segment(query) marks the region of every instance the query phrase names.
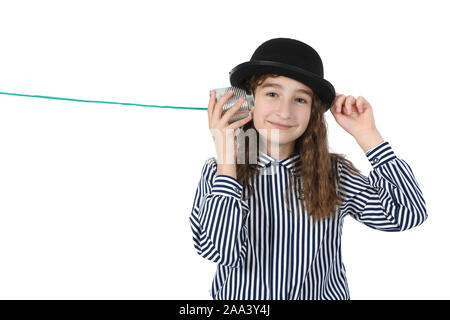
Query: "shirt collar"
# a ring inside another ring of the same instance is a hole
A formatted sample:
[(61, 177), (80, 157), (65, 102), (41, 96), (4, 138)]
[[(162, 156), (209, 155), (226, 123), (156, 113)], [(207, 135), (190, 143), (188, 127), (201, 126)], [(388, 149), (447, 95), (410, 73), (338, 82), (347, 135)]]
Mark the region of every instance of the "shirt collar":
[(257, 161), (258, 167), (262, 169), (270, 166), (277, 163), (282, 166), (294, 172), (294, 168), (301, 164), (301, 158), (299, 154), (295, 154), (283, 159), (279, 160), (276, 159), (268, 154), (264, 152), (260, 151), (258, 155)]

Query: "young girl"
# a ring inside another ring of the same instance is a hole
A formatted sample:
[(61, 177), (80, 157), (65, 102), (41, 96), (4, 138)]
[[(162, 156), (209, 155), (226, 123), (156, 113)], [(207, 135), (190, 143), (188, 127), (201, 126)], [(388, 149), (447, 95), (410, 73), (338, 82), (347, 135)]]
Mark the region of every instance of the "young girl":
[[(229, 124), (230, 119), (243, 103), (239, 101), (221, 116), (223, 106), (233, 93), (227, 94), (217, 101), (213, 90), (208, 107), (209, 128), (223, 134), (214, 136), (219, 161), (212, 157), (206, 160), (202, 170), (189, 220), (193, 234), (194, 247), (199, 255), (217, 263), (217, 269), (210, 291), (212, 299), (350, 299), (345, 270), (341, 255), (341, 234), (344, 217), (348, 215), (372, 228), (384, 231), (403, 231), (422, 224), (427, 217), (423, 195), (409, 165), (397, 157), (388, 141), (384, 141), (375, 125), (372, 108), (366, 99), (336, 94), (332, 85), (324, 78), (321, 58), (315, 50), (305, 43), (290, 38), (276, 38), (265, 42), (257, 48), (250, 61), (240, 64), (230, 72), (230, 81), (233, 86), (252, 88), (255, 100), (252, 116)], [(364, 176), (344, 156), (328, 152), (326, 124), (324, 114), (329, 109), (342, 128), (354, 137), (373, 167), (368, 177)], [(237, 163), (235, 153), (234, 162), (226, 162), (226, 146), (237, 129), (247, 132), (254, 129), (257, 133), (257, 161), (252, 163), (249, 156), (249, 148), (245, 148), (245, 163)], [(279, 136), (274, 140), (271, 133), (276, 130)]]

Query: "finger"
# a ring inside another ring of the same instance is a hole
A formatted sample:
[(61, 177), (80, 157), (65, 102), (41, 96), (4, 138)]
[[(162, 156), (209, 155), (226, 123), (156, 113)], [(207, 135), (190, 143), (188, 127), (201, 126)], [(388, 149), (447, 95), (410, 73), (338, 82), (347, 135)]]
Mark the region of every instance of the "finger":
[(335, 98), (333, 99), (332, 108), (331, 106), (330, 110), (332, 113), (337, 112), (337, 103), (338, 97), (341, 95), (337, 93), (336, 92)]
[(225, 94), (219, 99), (214, 108), (213, 114), (213, 118), (217, 121), (221, 120), (220, 119), (220, 117), (223, 111), (223, 107), (225, 103), (234, 93), (232, 90)]
[(357, 107), (356, 104), (357, 101), (355, 97), (352, 96), (352, 102), (350, 108), (351, 106), (351, 113), (355, 112), (358, 113)]
[(208, 107), (208, 119), (210, 123), (211, 121), (211, 119), (214, 108), (215, 103), (216, 99), (216, 94), (215, 90), (212, 90), (210, 93), (210, 97)]
[(336, 100), (336, 112), (341, 113), (342, 111), (342, 104), (346, 97), (344, 94), (340, 94)]
[(226, 123), (228, 123), (232, 116), (237, 112), (244, 102), (245, 99), (242, 96), (230, 109), (226, 110), (225, 114), (222, 116), (222, 120)]
[(351, 115), (352, 113), (352, 105), (354, 104), (355, 100), (355, 98), (353, 96), (349, 95), (346, 100), (345, 103), (345, 110), (347, 115)]
[(251, 120), (252, 120), (252, 117), (250, 116), (247, 117), (234, 122), (227, 127), (234, 130), (242, 126)]
[(361, 114), (364, 110), (366, 105), (366, 103), (367, 102), (364, 97), (360, 96), (358, 96), (356, 104), (358, 110)]
[(338, 98), (340, 95), (340, 94), (336, 92), (335, 96), (333, 100), (333, 106), (337, 105), (336, 104), (336, 102)]

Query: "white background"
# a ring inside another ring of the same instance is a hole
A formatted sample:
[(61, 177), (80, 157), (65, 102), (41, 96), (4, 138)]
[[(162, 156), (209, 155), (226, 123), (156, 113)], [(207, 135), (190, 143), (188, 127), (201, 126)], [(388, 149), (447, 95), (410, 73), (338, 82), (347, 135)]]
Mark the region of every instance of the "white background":
[[(290, 37), (306, 42), (316, 49), (322, 57), (326, 79), (333, 83), (338, 93), (365, 97), (373, 107), (377, 126), (384, 139), (389, 141), (398, 157), (409, 163), (425, 196), (429, 218), (421, 227), (398, 233), (375, 231), (347, 216), (343, 232), (343, 256), (352, 299), (450, 299), (450, 281), (448, 184), (449, 50), (446, 31), (450, 29), (444, 1), (168, 1), (16, 1), (2, 1), (0, 13), (1, 46), (0, 55), (0, 91), (5, 92), (91, 100), (206, 108), (210, 89), (229, 86), (228, 72), (239, 63), (248, 61), (259, 44), (273, 37)], [(167, 109), (0, 95), (0, 299), (210, 299), (209, 292), (216, 265), (196, 254), (188, 220), (203, 164), (208, 157), (216, 156), (205, 110)], [(331, 151), (345, 154), (367, 176), (372, 166), (354, 139), (338, 126), (331, 114), (327, 114)]]

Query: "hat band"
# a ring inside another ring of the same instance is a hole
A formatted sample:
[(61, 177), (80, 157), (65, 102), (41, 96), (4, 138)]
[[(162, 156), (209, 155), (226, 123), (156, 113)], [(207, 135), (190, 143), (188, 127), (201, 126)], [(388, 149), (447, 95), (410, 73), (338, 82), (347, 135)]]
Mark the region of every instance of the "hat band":
[(318, 75), (317, 74), (302, 68), (295, 66), (279, 62), (266, 60), (252, 60), (249, 62), (253, 65), (270, 66), (277, 67), (290, 70), (291, 71), (305, 74), (312, 77), (323, 80), (323, 78)]

